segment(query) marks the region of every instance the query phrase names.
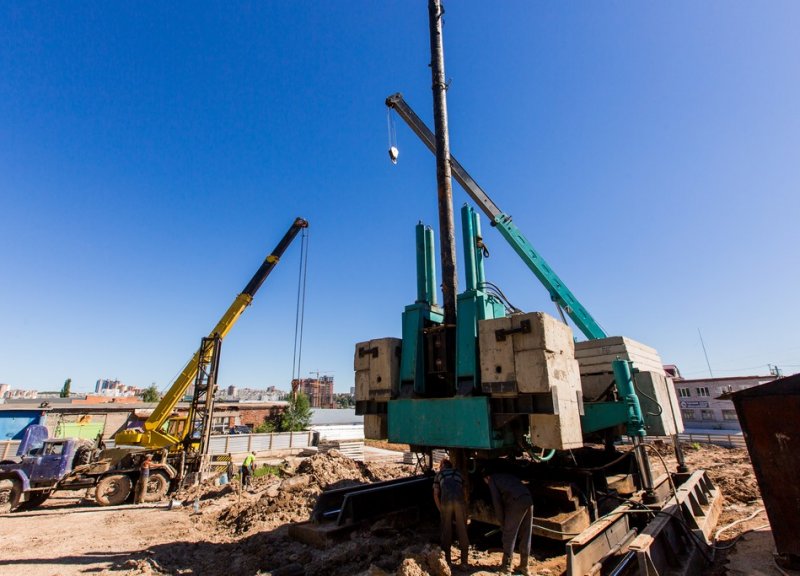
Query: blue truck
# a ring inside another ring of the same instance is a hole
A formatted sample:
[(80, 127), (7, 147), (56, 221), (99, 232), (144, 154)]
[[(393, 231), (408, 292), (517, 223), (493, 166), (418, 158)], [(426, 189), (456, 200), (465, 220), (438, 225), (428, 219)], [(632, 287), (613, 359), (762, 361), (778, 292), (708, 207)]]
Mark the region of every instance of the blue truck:
[[(41, 425), (30, 425), (26, 430), (22, 441), (14, 458), (0, 462), (0, 513), (34, 508), (44, 502), (56, 490), (93, 490), (95, 501), (102, 506), (123, 504), (133, 498), (133, 488), (138, 480), (141, 461), (147, 453), (153, 456), (153, 451), (143, 450), (137, 452), (125, 451), (121, 458), (108, 457), (115, 450), (102, 450), (90, 441), (73, 438), (50, 438), (46, 427)], [(157, 501), (163, 499), (173, 486), (178, 471), (166, 462), (166, 455), (157, 453), (153, 459), (151, 471), (144, 496), (144, 501)]]

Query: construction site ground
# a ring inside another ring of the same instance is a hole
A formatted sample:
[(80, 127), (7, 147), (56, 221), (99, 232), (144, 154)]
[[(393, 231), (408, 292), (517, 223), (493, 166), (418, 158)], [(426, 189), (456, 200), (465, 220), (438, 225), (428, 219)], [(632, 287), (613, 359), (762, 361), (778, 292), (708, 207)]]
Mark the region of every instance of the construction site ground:
[[(239, 491), (232, 485), (196, 487), (179, 494), (172, 507), (165, 503), (101, 508), (71, 492), (57, 493), (39, 509), (0, 516), (0, 576), (66, 576), (90, 574), (103, 576), (166, 575), (224, 575), (387, 576), (444, 576), (451, 573), (438, 546), (438, 527), (435, 520), (410, 523), (402, 518), (379, 521), (354, 531), (342, 543), (323, 550), (294, 541), (287, 535), (290, 523), (307, 520), (319, 492), (327, 487), (404, 477), (415, 471), (411, 466), (388, 462), (357, 463), (335, 452), (285, 461), (283, 479), (269, 476), (258, 478), (251, 491)], [(686, 459), (692, 468), (705, 468), (725, 495), (724, 509), (718, 528), (751, 515), (763, 506), (746, 450), (706, 446), (688, 446)], [(774, 546), (765, 513), (760, 514), (719, 534), (719, 549), (712, 564), (704, 573), (715, 575), (782, 575), (772, 559)], [(467, 570), (455, 569), (452, 573), (478, 576), (496, 573), (500, 563), (499, 536), (479, 537), (470, 553), (470, 566)], [(562, 547), (535, 542), (536, 558), (530, 563), (531, 574), (552, 575), (563, 574), (566, 564)], [(662, 466), (656, 457), (653, 466)]]

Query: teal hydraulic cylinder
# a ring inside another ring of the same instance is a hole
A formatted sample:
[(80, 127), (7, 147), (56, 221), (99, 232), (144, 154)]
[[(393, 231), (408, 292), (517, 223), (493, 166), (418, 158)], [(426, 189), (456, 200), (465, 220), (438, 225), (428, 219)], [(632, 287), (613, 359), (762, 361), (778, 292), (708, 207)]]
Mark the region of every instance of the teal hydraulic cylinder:
[(474, 248), (476, 236), (474, 229), (475, 222), (473, 216), (474, 210), (466, 204), (461, 208), (462, 226), (462, 237), (464, 249), (464, 263), (466, 282), (466, 291), (477, 290), (477, 274), (475, 248)]
[(646, 434), (644, 423), (644, 419), (640, 404), (635, 390), (631, 368), (631, 361), (617, 359), (612, 362), (612, 368), (614, 375), (618, 392), (627, 409), (628, 416), (627, 423), (627, 435), (634, 437), (644, 437)]
[(612, 362), (612, 368), (615, 378), (618, 392), (627, 407), (628, 416), (627, 423), (627, 434), (632, 438), (635, 456), (639, 466), (644, 492), (643, 498), (645, 503), (652, 504), (658, 500), (654, 490), (654, 485), (652, 472), (644, 441), (646, 434), (643, 415), (635, 388), (630, 361), (617, 359)]
[(416, 242), (417, 288), (417, 303), (425, 303), (435, 306), (437, 303), (436, 286), (436, 274), (433, 253), (433, 243), (434, 241), (433, 230), (421, 222), (416, 225)]
[(434, 254), (435, 248), (433, 230), (420, 222), (416, 227), (417, 299), (415, 303), (406, 307), (402, 317), (402, 349), (400, 371), (401, 393), (412, 393), (425, 396), (426, 388), (424, 362), (424, 347), (423, 330), (429, 326), (442, 323), (443, 317), (442, 310), (437, 306), (436, 277)]
[(458, 320), (456, 335), (456, 394), (461, 395), (468, 395), (480, 389), (480, 371), (478, 339), (478, 324), (480, 320), (505, 316), (505, 310), (501, 302), (485, 292), (482, 288), (485, 276), (479, 216), (472, 207), (465, 205), (461, 209), (466, 285), (466, 290), (457, 296)]
[(484, 285), (485, 281), (484, 256), (484, 248), (479, 215), (475, 210), (471, 210), (472, 223), (475, 238), (474, 249), (476, 265), (476, 275), (477, 287), (480, 288)]

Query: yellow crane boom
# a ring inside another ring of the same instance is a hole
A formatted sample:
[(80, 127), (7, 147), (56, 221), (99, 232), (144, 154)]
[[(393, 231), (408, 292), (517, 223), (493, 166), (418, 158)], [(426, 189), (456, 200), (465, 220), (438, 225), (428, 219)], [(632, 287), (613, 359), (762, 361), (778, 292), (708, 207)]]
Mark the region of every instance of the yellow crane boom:
[[(178, 419), (170, 426), (170, 417), (177, 404), (184, 396), (186, 391), (196, 378), (200, 361), (198, 350), (187, 364), (181, 373), (160, 401), (153, 412), (143, 424), (143, 428), (123, 430), (114, 435), (116, 445), (133, 445), (151, 449), (169, 448), (178, 445), (191, 432), (188, 428), (186, 418)], [(275, 248), (267, 257), (241, 293), (237, 296), (210, 333), (210, 338), (217, 334), (221, 340), (226, 336), (243, 312), (251, 303), (256, 293), (280, 259), (286, 249), (302, 229), (308, 227), (308, 222), (298, 216)]]

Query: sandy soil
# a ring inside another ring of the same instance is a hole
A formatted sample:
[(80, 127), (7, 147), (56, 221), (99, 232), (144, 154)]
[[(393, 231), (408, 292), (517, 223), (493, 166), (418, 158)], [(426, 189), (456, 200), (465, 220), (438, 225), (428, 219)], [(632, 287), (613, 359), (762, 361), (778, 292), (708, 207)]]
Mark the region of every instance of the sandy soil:
[[(170, 510), (165, 504), (103, 508), (80, 500), (69, 493), (59, 493), (39, 510), (0, 516), (0, 575), (65, 576), (92, 574), (103, 576), (175, 575), (265, 575), (278, 568), (291, 575), (293, 568), (308, 576), (451, 576), (437, 543), (438, 531), (435, 520), (408, 525), (402, 518), (380, 522), (352, 533), (350, 539), (328, 550), (318, 550), (288, 538), (288, 523), (307, 520), (318, 494), (325, 488), (406, 476), (413, 471), (409, 466), (383, 463), (361, 464), (343, 457), (334, 452), (287, 464), (285, 478), (260, 477), (252, 491), (240, 492), (231, 486), (194, 488), (177, 496), (188, 505)], [(686, 447), (690, 467), (704, 467), (727, 497), (719, 527), (748, 516), (763, 506), (745, 449), (699, 448)], [(705, 572), (716, 576), (752, 574), (782, 576), (772, 562), (773, 544), (769, 530), (749, 531), (768, 523), (763, 511), (750, 520), (721, 533), (718, 545), (732, 548), (718, 551), (714, 564)], [(468, 571), (454, 570), (453, 574), (494, 575), (500, 562), (499, 539), (477, 535)], [(539, 548), (530, 565), (532, 574), (562, 574), (566, 566), (562, 547)], [(194, 513), (192, 503), (197, 499), (200, 513)], [(657, 469), (662, 465), (656, 458), (652, 465)]]

